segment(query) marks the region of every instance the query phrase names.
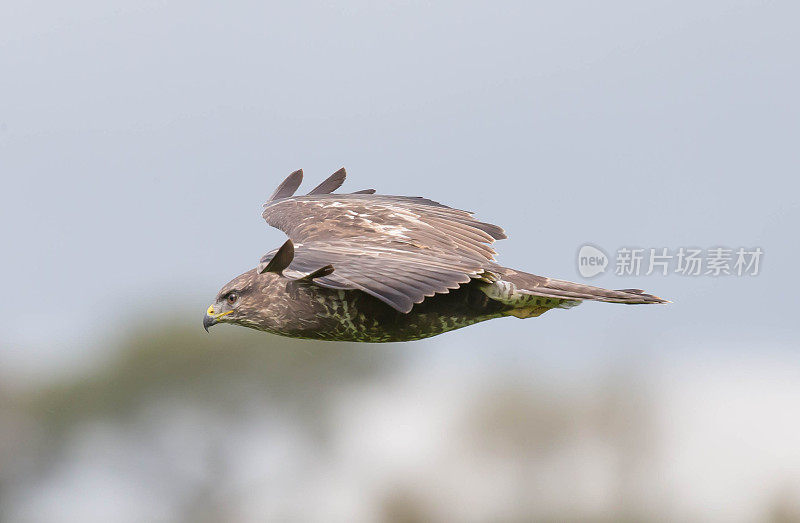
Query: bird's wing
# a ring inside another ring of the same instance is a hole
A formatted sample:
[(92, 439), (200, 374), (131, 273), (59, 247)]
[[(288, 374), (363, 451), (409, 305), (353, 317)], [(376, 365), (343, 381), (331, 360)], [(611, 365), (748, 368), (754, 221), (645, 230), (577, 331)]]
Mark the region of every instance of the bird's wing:
[[(490, 246), (495, 240), (505, 238), (503, 230), (498, 226), (478, 221), (468, 212), (451, 208), (425, 198), (371, 194), (363, 192), (355, 194), (325, 194), (320, 192), (319, 187), (337, 188), (344, 173), (340, 170), (335, 173), (337, 183), (322, 184), (310, 194), (303, 196), (292, 196), (302, 174), (293, 173), (276, 191), (276, 197), (266, 203), (263, 216), (268, 223), (284, 231), (295, 244), (295, 257), (289, 269), (299, 273), (313, 271), (327, 264), (334, 265), (333, 274), (313, 280), (318, 284), (334, 288), (363, 290), (405, 313), (428, 296), (455, 288), (492, 266), (495, 252)], [(269, 261), (271, 252), (262, 261)]]

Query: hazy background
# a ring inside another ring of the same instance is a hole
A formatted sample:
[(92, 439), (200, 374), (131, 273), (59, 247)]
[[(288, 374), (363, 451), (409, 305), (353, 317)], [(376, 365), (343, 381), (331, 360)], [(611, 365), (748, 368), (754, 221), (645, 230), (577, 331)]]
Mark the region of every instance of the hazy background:
[[(800, 520), (800, 323), (796, 320), (800, 149), (800, 8), (791, 2), (582, 3), (296, 3), (98, 2), (5, 2), (0, 8), (0, 220), (4, 246), (0, 266), (0, 519), (11, 521), (369, 521), (688, 520), (719, 521)], [(676, 302), (663, 308), (590, 304), (531, 320), (501, 319), (412, 344), (364, 345), (303, 343), (221, 325), (205, 335), (200, 318), (220, 287), (285, 238), (260, 220), (260, 204), (290, 171), (303, 167), (309, 188), (343, 165), (349, 172), (346, 188), (425, 196), (468, 210), (505, 227), (511, 239), (498, 244), (502, 264), (580, 282), (575, 263), (577, 248), (588, 241), (612, 252), (620, 247), (761, 247), (765, 252), (758, 277), (616, 277), (612, 271), (591, 281), (604, 287), (641, 287)]]

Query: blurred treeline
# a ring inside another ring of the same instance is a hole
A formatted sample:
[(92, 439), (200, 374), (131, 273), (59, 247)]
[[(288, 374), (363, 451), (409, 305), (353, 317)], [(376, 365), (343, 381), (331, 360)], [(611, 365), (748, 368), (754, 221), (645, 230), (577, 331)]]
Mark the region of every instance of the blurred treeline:
[[(427, 370), (404, 356), (404, 346), (305, 342), (229, 327), (216, 328), (207, 336), (196, 320), (159, 324), (145, 323), (106, 348), (103, 360), (84, 373), (31, 389), (0, 389), (0, 515), (6, 521), (466, 521), (657, 520), (670, 501), (649, 498), (641, 486), (653, 456), (654, 426), (649, 416), (647, 389), (625, 374), (611, 376), (601, 385), (574, 389), (539, 384), (511, 373), (461, 373), (452, 369)], [(777, 506), (770, 516), (775, 521), (792, 519)]]

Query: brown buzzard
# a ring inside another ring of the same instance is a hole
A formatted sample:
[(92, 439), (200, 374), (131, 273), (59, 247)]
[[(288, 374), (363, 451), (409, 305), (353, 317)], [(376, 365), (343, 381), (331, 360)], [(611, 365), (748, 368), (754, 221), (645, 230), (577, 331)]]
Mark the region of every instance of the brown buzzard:
[(525, 273), (497, 265), (491, 243), (507, 237), (501, 227), (476, 220), (469, 212), (458, 210), (424, 198), (375, 194), (373, 189), (344, 194), (332, 194), (345, 181), (346, 172), (342, 168), (304, 196), (293, 196), (302, 181), (302, 169), (291, 174), (269, 198), (262, 216), (271, 225), (284, 231), (290, 238), (279, 248), (266, 254), (257, 267), (237, 277), (223, 287), (202, 321), (206, 329), (217, 323), (230, 323), (287, 336), (325, 340), (376, 342), (410, 341), (428, 337), (490, 319), (508, 316), (523, 318), (536, 317), (553, 308), (568, 308), (587, 300), (632, 304), (666, 303), (662, 299), (637, 289), (609, 290)]

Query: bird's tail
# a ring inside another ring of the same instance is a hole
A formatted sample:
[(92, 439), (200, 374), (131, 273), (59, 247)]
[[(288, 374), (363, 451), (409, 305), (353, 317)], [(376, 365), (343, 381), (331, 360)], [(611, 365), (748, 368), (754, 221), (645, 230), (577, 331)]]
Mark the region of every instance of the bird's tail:
[(579, 304), (584, 300), (590, 300), (629, 304), (641, 304), (668, 303), (668, 301), (638, 289), (626, 289), (612, 290), (534, 275), (511, 269), (499, 267), (482, 275), (486, 283), (480, 288), (488, 297), (507, 306), (505, 314), (523, 318), (536, 317), (553, 308), (570, 308)]
[(518, 292), (525, 294), (550, 298), (569, 300), (591, 300), (607, 302), (630, 304), (646, 304), (669, 303), (669, 301), (654, 295), (645, 293), (642, 289), (623, 289), (613, 290), (539, 276), (511, 269), (504, 268), (501, 273), (503, 279), (513, 284)]

